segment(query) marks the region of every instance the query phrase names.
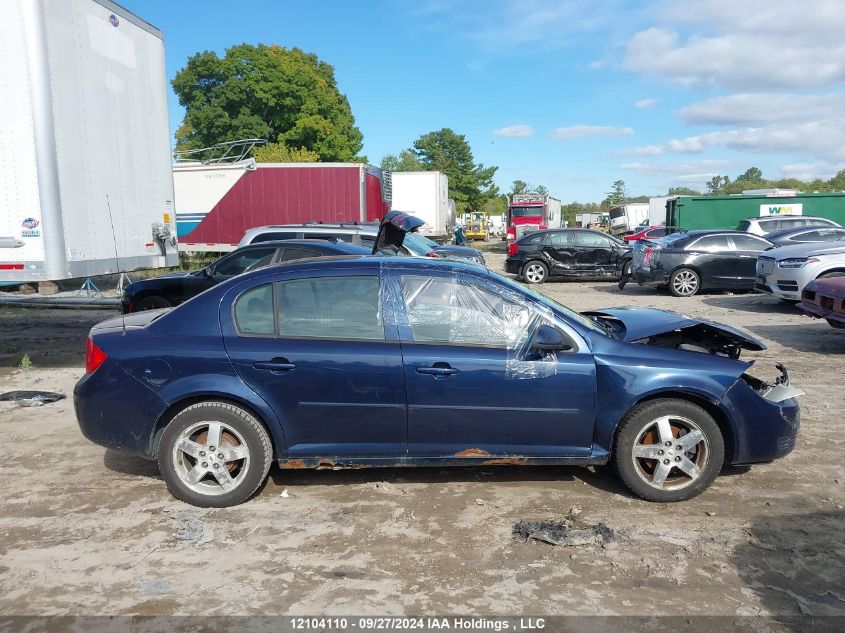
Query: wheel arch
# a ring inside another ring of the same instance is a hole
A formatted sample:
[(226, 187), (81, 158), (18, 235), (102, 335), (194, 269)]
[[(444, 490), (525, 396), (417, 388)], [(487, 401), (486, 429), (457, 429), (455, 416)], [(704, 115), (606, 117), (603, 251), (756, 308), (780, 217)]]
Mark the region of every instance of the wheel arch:
[[(735, 445), (736, 439), (732, 424), (727, 414), (716, 401), (699, 393), (676, 389), (667, 389), (642, 396), (631, 404), (620, 416), (613, 429), (611, 437), (615, 441), (621, 422), (637, 407), (648, 402), (661, 399), (675, 399), (688, 401), (701, 407), (713, 418), (720, 430), (725, 444), (725, 463), (730, 463), (735, 454)], [(613, 442), (611, 442), (609, 454), (612, 453)]]
[(138, 302), (151, 297), (160, 297), (168, 301), (172, 305), (176, 305), (176, 302), (172, 294), (162, 291), (154, 289), (146, 289), (137, 293), (131, 298), (130, 303), (137, 304)]
[[(263, 415), (250, 403), (231, 394), (222, 395), (215, 393), (208, 393), (204, 394), (193, 394), (172, 402), (156, 421), (150, 436), (150, 454), (153, 459), (157, 459), (161, 435), (168, 424), (182, 411), (195, 404), (213, 401), (231, 405), (241, 408), (254, 417), (265, 429), (270, 439), (274, 459), (278, 459), (279, 438), (277, 438), (273, 426), (269, 424)], [(284, 442), (282, 437), (282, 446)]]
[(834, 273), (838, 273), (844, 275), (845, 275), (845, 267), (838, 266), (833, 268), (825, 270), (817, 275), (814, 279), (818, 279), (830, 274)]

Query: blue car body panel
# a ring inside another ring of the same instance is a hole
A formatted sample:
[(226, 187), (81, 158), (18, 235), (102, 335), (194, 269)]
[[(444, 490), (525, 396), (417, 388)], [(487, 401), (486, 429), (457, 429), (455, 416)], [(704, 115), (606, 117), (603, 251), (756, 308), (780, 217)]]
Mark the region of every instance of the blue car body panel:
[[(609, 457), (617, 424), (636, 403), (663, 395), (684, 396), (709, 406), (726, 432), (728, 464), (768, 461), (788, 453), (794, 445), (799, 413), (795, 399), (774, 403), (763, 398), (741, 376), (750, 364), (720, 356), (618, 340), (526, 292), (521, 300), (570, 333), (578, 343), (574, 351), (558, 353), (544, 373), (522, 376), (512, 374), (513, 350), (493, 347), (415, 342), (409, 338), (407, 317), (397, 279), (402, 274), (459, 277), (473, 283), (498, 285), (511, 294), (516, 287), (479, 267), (455, 262), (422, 262), (408, 258), (364, 257), (303, 260), (263, 269), (229, 280), (168, 312), (134, 315), (124, 330), (118, 318), (95, 327), (91, 337), (109, 356), (98, 370), (82, 378), (75, 388), (75, 407), (84, 436), (101, 445), (155, 459), (159, 432), (182, 403), (218, 398), (237, 402), (253, 411), (266, 425), (272, 437), (277, 461), (288, 467), (465, 463), (605, 463)], [(384, 341), (313, 338), (286, 338), (237, 335), (232, 303), (246, 289), (287, 279), (353, 275), (380, 275)], [(631, 338), (703, 323), (670, 312), (622, 309), (595, 313), (624, 321)], [(442, 362), (458, 371), (444, 377), (417, 372)], [(294, 370), (268, 371), (260, 366), (269, 361), (290, 363)], [(763, 344), (731, 328), (751, 346)]]

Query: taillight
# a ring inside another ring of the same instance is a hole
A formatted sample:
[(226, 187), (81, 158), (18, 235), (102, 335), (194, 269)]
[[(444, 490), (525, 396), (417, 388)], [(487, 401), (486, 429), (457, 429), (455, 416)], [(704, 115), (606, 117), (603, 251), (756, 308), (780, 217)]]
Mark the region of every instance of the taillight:
[(645, 264), (649, 264), (651, 260), (654, 253), (655, 249), (654, 247), (650, 247), (645, 250), (644, 255), (643, 263)]
[(510, 241), (512, 241), (516, 240), (516, 231), (515, 227), (512, 226), (507, 228), (506, 239)]
[(516, 242), (512, 242), (508, 244), (508, 253), (509, 257), (513, 257), (515, 256), (519, 249), (519, 244)]
[(91, 338), (88, 337), (86, 351), (86, 373), (91, 373), (97, 370), (109, 356), (104, 352), (95, 344)]

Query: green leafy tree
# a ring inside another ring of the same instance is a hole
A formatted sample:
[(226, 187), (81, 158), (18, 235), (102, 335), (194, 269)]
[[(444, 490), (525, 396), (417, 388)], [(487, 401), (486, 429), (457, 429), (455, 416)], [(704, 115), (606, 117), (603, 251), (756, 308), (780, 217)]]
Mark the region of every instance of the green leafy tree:
[(682, 195), (697, 196), (703, 195), (700, 191), (687, 187), (673, 187), (668, 189), (667, 196), (678, 196)]
[[(312, 152), (322, 161), (350, 161), (357, 157), (362, 147), (362, 134), (356, 126), (348, 100), (338, 89), (333, 67), (317, 57), (297, 48), (289, 49), (274, 45), (256, 45), (243, 44), (228, 48), (222, 58), (213, 52), (205, 51), (193, 55), (173, 79), (172, 85), (181, 105), (185, 108), (185, 118), (176, 133), (177, 150), (205, 147), (221, 142), (245, 138), (264, 138), (287, 149), (293, 156), (302, 155), (302, 151)], [(284, 152), (281, 148), (266, 148), (265, 153)]]
[(754, 182), (754, 183), (763, 181), (763, 176), (762, 172), (759, 168), (755, 167), (751, 167), (745, 172), (741, 175), (737, 177), (737, 180), (742, 180), (748, 182)]
[(543, 185), (539, 185), (535, 187), (533, 187), (533, 191), (538, 194), (544, 196), (548, 196), (549, 194), (549, 190)]
[(417, 157), (412, 151), (406, 149), (401, 151), (398, 156), (390, 154), (386, 155), (382, 160), (380, 166), (382, 170), (389, 171), (403, 172), (412, 171), (425, 171), (426, 167)]
[(610, 206), (624, 204), (627, 200), (628, 195), (625, 183), (623, 180), (618, 180), (613, 183), (611, 191), (606, 194), (607, 196), (603, 202), (604, 206)]
[(426, 169), (440, 171), (448, 176), (450, 195), (455, 201), (457, 213), (480, 210), (485, 202), (498, 195), (498, 189), (493, 182), (493, 178), (498, 168), (494, 166), (488, 167), (474, 161), (473, 153), (464, 135), (460, 135), (447, 128), (421, 135), (413, 144), (413, 151)]
[(731, 183), (730, 178), (727, 176), (715, 175), (705, 184), (709, 195), (719, 195), (725, 187)]
[(253, 149), (253, 155), (257, 162), (264, 163), (317, 162), (320, 160), (320, 156), (315, 151), (309, 150), (303, 147), (295, 149), (289, 147), (282, 143), (271, 143), (263, 146), (258, 146)]
[(526, 181), (519, 179), (513, 181), (511, 186), (510, 193), (511, 195), (518, 194), (522, 194), (530, 191), (530, 186)]

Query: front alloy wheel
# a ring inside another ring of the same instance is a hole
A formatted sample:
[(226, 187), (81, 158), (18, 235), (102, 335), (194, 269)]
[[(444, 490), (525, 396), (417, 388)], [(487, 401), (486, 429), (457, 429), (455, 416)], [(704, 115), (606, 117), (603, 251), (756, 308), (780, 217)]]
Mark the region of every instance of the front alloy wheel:
[(647, 500), (668, 502), (686, 500), (699, 494), (710, 485), (721, 469), (724, 458), (724, 439), (718, 426), (709, 413), (694, 403), (678, 399), (661, 399), (646, 402), (634, 408), (619, 426), (615, 439), (613, 460), (620, 478), (632, 492)]

